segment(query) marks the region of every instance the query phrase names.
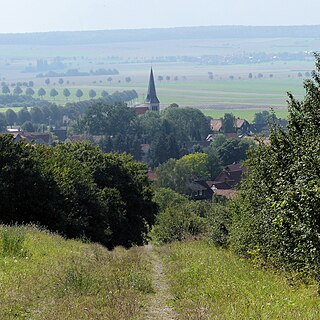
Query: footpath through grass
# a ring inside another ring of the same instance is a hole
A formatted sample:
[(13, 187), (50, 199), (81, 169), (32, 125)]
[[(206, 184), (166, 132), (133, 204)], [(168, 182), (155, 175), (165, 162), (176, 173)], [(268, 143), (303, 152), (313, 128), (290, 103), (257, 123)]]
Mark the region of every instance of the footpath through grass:
[(254, 267), (251, 262), (241, 259), (229, 251), (217, 248), (204, 242), (189, 242), (187, 243), (177, 243), (160, 248), (159, 251), (163, 257), (164, 264), (174, 298), (173, 305), (181, 320), (190, 319), (266, 319), (320, 319), (320, 299), (317, 295), (317, 286), (291, 283), (282, 275), (264, 270), (260, 267)]
[(289, 282), (284, 275), (256, 267), (249, 261), (240, 258), (229, 251), (217, 248), (204, 241), (177, 243), (153, 249), (149, 247), (129, 249), (117, 248), (111, 252), (97, 244), (90, 244), (73, 240), (66, 240), (59, 236), (31, 227), (10, 227), (0, 226), (0, 320), (27, 319), (39, 320), (92, 319), (116, 320), (177, 319), (181, 320), (226, 319), (320, 319), (320, 299), (317, 294), (317, 285), (307, 285), (293, 281)]
[(122, 319), (143, 319), (144, 305), (147, 295), (153, 291), (152, 284), (152, 269), (149, 256), (140, 248), (133, 248), (129, 250), (118, 248), (111, 252), (97, 244), (87, 244), (80, 241), (66, 240), (59, 236), (50, 234), (32, 227), (8, 227), (0, 226), (0, 309), (0, 320), (22, 319), (45, 320), (100, 319), (109, 320)]

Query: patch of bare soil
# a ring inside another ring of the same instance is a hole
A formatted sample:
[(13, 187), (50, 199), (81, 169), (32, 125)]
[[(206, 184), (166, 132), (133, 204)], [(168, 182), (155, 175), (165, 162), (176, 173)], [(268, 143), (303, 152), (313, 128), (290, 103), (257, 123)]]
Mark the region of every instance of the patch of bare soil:
[(149, 303), (144, 320), (173, 320), (177, 319), (177, 318), (173, 309), (170, 305), (170, 300), (172, 300), (172, 296), (163, 270), (163, 266), (160, 258), (157, 253), (153, 250), (152, 245), (146, 245), (145, 249), (151, 257), (153, 265), (153, 271), (154, 275), (153, 280), (153, 285), (155, 292), (151, 297)]

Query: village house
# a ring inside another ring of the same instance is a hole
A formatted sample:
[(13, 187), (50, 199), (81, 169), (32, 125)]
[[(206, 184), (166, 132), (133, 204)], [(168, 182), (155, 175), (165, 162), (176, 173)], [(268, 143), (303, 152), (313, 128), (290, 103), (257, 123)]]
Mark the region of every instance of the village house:
[(238, 186), (245, 171), (245, 169), (242, 165), (238, 163), (239, 164), (232, 164), (225, 167), (223, 169), (218, 175), (214, 181), (206, 181), (207, 184), (216, 195), (227, 196), (225, 197), (229, 198), (233, 197), (236, 193), (236, 187)]
[[(228, 138), (232, 138), (237, 137), (240, 135), (246, 134), (250, 134), (251, 127), (250, 123), (246, 120), (245, 119), (235, 118), (234, 123), (234, 132), (230, 133), (225, 133), (225, 135), (229, 134)], [(210, 126), (211, 130), (215, 133), (224, 133), (223, 123), (223, 119), (211, 119), (210, 122)]]
[(189, 197), (193, 200), (212, 200), (213, 195), (213, 191), (204, 180), (194, 180), (189, 182), (188, 186), (190, 190), (190, 192)]

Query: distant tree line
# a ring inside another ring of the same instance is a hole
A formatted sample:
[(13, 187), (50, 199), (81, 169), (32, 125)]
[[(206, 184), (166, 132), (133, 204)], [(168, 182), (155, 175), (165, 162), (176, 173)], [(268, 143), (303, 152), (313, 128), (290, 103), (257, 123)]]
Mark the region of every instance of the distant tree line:
[(102, 103), (93, 103), (86, 111), (79, 121), (74, 122), (73, 129), (75, 133), (86, 133), (103, 137), (98, 143), (105, 152), (115, 151), (131, 153), (138, 160), (142, 159), (141, 145), (147, 145), (149, 148), (144, 160), (152, 167), (155, 167), (171, 158), (178, 158), (187, 153), (190, 147), (200, 141), (205, 139), (210, 130), (209, 121), (200, 110), (189, 108), (168, 108), (160, 113), (152, 112), (148, 112), (142, 116), (138, 116), (133, 109), (123, 105), (109, 105)]
[(79, 76), (83, 76), (112, 75), (118, 75), (119, 71), (116, 69), (107, 69), (102, 68), (95, 70), (91, 70), (88, 72), (82, 72), (77, 69), (70, 69), (65, 72), (60, 72), (50, 71), (46, 73), (45, 74), (41, 73), (36, 76), (38, 78), (49, 77), (64, 77)]
[(50, 32), (36, 33), (14, 34), (0, 34), (0, 44), (19, 45), (25, 44), (30, 45), (65, 45), (92, 44), (122, 42), (131, 42), (133, 38), (137, 41), (151, 41), (183, 39), (197, 39), (246, 38), (305, 38), (317, 38), (320, 31), (320, 26), (316, 25), (311, 26), (215, 26), (193, 27), (165, 28), (126, 30), (111, 30), (89, 31)]

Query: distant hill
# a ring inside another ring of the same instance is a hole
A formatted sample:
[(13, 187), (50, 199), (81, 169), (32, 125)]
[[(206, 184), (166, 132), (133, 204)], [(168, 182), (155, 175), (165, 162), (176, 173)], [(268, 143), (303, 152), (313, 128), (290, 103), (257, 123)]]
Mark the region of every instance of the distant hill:
[(320, 25), (312, 26), (218, 26), (190, 27), (147, 29), (117, 30), (81, 31), (51, 32), (35, 33), (4, 34), (0, 34), (0, 45), (68, 45), (99, 44), (117, 42), (144, 41), (177, 40), (175, 39), (197, 39), (242, 38), (320, 38)]

